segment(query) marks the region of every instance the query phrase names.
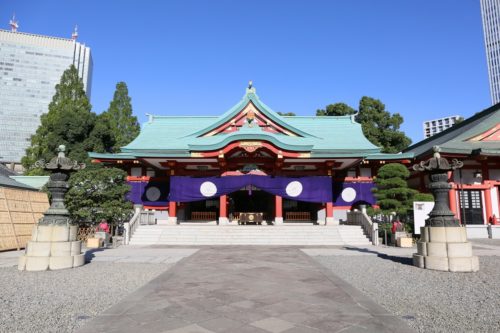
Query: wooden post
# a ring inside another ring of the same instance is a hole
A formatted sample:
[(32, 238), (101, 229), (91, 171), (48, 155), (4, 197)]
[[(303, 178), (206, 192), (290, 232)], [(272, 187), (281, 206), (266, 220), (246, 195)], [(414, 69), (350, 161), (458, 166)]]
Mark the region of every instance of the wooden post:
[(170, 201), (169, 203), (169, 207), (168, 214), (169, 212), (168, 224), (177, 224), (177, 202), (173, 201)]
[(458, 215), (459, 217), (457, 206), (457, 198), (456, 191), (455, 187), (453, 183), (449, 183), (453, 186), (450, 190), (449, 193), (449, 202), (451, 211), (456, 215), (454, 216), (458, 218)]
[(227, 195), (221, 195), (219, 198), (219, 220), (218, 218), (219, 225), (229, 224), (229, 221), (227, 211)]
[(227, 219), (227, 195), (221, 195), (219, 199), (220, 199), (219, 206), (219, 217), (226, 217)]
[(275, 224), (282, 224), (283, 222), (283, 214), (282, 201), (282, 197), (277, 195), (275, 197)]
[(336, 224), (333, 217), (333, 202), (327, 202), (326, 205), (326, 224), (329, 225)]

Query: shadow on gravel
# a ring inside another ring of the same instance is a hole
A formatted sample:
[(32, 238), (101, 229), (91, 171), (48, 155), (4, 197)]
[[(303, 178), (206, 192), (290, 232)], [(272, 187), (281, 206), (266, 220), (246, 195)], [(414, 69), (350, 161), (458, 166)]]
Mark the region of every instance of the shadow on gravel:
[(91, 248), (93, 249), (88, 249), (85, 253), (85, 263), (90, 263), (95, 256), (94, 253), (96, 252), (100, 252), (106, 250), (106, 248)]
[(408, 265), (413, 266), (413, 262), (412, 258), (406, 257), (402, 257), (389, 255), (375, 251), (367, 249), (362, 248), (350, 247), (344, 247), (345, 250), (354, 251), (365, 253), (375, 254), (380, 258), (386, 260), (388, 260), (406, 265)]

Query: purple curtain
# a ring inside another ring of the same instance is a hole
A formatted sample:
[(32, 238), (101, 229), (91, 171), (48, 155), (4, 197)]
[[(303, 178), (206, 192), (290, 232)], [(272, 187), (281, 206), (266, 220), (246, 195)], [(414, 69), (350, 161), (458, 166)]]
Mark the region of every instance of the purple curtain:
[(334, 205), (339, 206), (350, 206), (356, 204), (367, 204), (372, 205), (376, 203), (376, 200), (371, 190), (374, 186), (374, 183), (363, 183), (344, 182), (340, 183), (334, 183), (333, 194)]
[(168, 205), (168, 183), (152, 181), (150, 182), (137, 181), (127, 182), (132, 187), (126, 198), (135, 204), (141, 204), (146, 206), (159, 207), (164, 207)]
[(202, 200), (210, 198), (217, 197), (237, 191), (249, 185), (253, 185), (264, 191), (290, 199), (301, 201), (322, 203), (332, 201), (332, 187), (331, 178), (327, 177), (302, 177), (298, 178), (278, 177), (251, 175), (243, 175), (241, 176), (211, 177), (203, 178), (199, 178), (175, 176), (171, 177), (169, 200), (179, 202), (186, 202)]

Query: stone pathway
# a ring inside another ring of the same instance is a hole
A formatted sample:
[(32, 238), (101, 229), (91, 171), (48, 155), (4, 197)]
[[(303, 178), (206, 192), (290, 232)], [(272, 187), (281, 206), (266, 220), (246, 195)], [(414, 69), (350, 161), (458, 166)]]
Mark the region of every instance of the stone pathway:
[[(197, 251), (197, 248), (183, 247), (185, 248), (175, 247), (162, 247), (140, 246), (121, 246), (123, 247), (113, 248), (84, 249), (86, 262), (101, 262), (124, 263), (148, 263), (175, 264), (180, 260), (191, 255)], [(12, 251), (0, 252), (0, 267), (7, 267), (18, 266), (19, 257), (26, 252), (23, 250), (19, 251)]]
[(123, 300), (81, 329), (79, 333), (116, 332), (210, 333), (215, 332), (255, 333), (338, 332), (348, 333), (357, 332), (413, 332), (403, 321), (393, 316), (348, 284), (318, 264), (296, 247), (278, 247), (224, 246), (220, 247), (204, 247)]

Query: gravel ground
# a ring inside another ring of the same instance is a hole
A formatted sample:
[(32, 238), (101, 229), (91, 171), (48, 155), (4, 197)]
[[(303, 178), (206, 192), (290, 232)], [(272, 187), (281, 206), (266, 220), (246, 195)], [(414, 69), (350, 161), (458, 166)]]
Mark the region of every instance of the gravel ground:
[(480, 257), (480, 271), (476, 273), (451, 273), (420, 269), (410, 265), (410, 258), (387, 257), (383, 258), (371, 255), (345, 256), (333, 256), (315, 256), (314, 258), (337, 275), (363, 292), (395, 315), (405, 320), (408, 324), (419, 332), (500, 332), (500, 257), (496, 256), (486, 257)]
[(16, 267), (0, 268), (0, 323), (0, 332), (73, 332), (90, 319), (116, 303), (124, 297), (145, 284), (172, 266), (167, 264), (123, 263), (93, 262), (79, 268), (66, 270), (39, 272), (19, 272)]

